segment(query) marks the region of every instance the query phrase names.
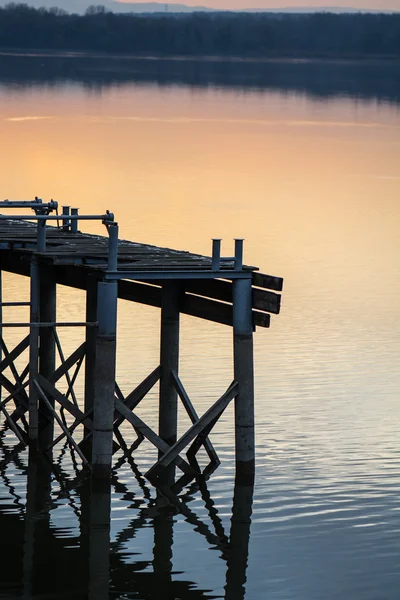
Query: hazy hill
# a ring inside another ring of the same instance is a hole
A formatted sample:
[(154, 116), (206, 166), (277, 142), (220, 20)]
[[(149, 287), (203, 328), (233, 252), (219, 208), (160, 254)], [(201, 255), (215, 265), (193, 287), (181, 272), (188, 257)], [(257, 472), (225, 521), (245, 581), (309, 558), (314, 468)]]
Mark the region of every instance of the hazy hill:
[[(54, 7), (59, 8), (71, 13), (83, 14), (89, 6), (98, 5), (104, 6), (106, 10), (116, 13), (172, 13), (213, 12), (214, 9), (201, 6), (197, 6), (193, 7), (178, 3), (144, 2), (123, 2), (116, 0), (15, 0), (15, 4), (22, 3), (37, 8), (44, 7), (48, 9)], [(371, 12), (379, 12), (381, 11), (364, 10), (342, 7), (329, 7), (313, 8), (305, 6), (296, 8), (290, 7), (284, 7), (266, 10), (247, 8), (237, 12), (245, 12), (298, 13), (327, 12), (340, 13)], [(10, 3), (10, 0), (0, 0), (0, 7), (5, 6)]]

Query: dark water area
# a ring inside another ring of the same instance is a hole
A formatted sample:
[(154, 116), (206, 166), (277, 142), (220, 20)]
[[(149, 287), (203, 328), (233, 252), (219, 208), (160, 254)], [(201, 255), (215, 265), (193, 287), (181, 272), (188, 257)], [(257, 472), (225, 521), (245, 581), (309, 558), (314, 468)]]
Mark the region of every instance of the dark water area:
[[(202, 589), (173, 568), (174, 526), (180, 513), (191, 524), (199, 537), (203, 537), (218, 556), (226, 573), (225, 597), (231, 600), (244, 599), (253, 494), (253, 485), (235, 485), (230, 527), (226, 530), (208, 490), (206, 481), (202, 478), (185, 487), (184, 493), (177, 497), (183, 486), (175, 485), (174, 490), (167, 488), (156, 491), (150, 488), (132, 459), (128, 460), (140, 492), (134, 492), (122, 481), (118, 480), (118, 470), (124, 461), (119, 460), (110, 485), (90, 479), (89, 473), (77, 469), (74, 478), (69, 477), (57, 460), (53, 462), (24, 450), (18, 453), (6, 446), (4, 428), (0, 435), (0, 469), (1, 486), (0, 509), (0, 549), (1, 553), (0, 598), (62, 599), (66, 598), (104, 600), (110, 598), (126, 599), (209, 600), (222, 597), (207, 589)], [(134, 543), (144, 529), (153, 530), (150, 552), (152, 556), (149, 561), (139, 556), (143, 548), (138, 544), (138, 552), (126, 553), (124, 547), (128, 541)], [(110, 540), (110, 522), (118, 513), (115, 507), (110, 514), (111, 505), (122, 501), (128, 504), (131, 516)], [(71, 511), (68, 528), (54, 526), (52, 511), (62, 510), (63, 504)], [(200, 518), (190, 507), (196, 493), (201, 497), (208, 520)], [(21, 498), (19, 484), (24, 481), (26, 499)], [(71, 529), (71, 520), (75, 520), (76, 532)], [(72, 462), (76, 465), (75, 457), (71, 455)]]
[(75, 82), (93, 90), (126, 85), (189, 86), (195, 88), (219, 88), (253, 90), (266, 90), (293, 93), (303, 93), (321, 99), (338, 96), (398, 103), (400, 99), (400, 61), (385, 60), (381, 61), (289, 60), (264, 61), (213, 59), (207, 60), (184, 58), (171, 59), (139, 58), (124, 56), (67, 55), (25, 54), (20, 55), (0, 53), (0, 81), (7, 85), (47, 85), (56, 86), (64, 83)]

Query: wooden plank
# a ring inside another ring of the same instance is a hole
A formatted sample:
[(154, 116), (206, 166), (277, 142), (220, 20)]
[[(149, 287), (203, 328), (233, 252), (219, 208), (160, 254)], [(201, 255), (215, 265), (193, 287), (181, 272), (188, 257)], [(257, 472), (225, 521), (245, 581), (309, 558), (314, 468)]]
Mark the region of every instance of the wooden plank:
[(252, 314), (253, 318), (253, 322), (254, 326), (264, 327), (265, 328), (269, 328), (270, 326), (270, 316), (268, 313), (264, 313), (256, 311), (253, 310)]
[(150, 285), (122, 280), (118, 282), (118, 297), (125, 300), (137, 302), (156, 307), (161, 307), (161, 303), (162, 291), (161, 287), (157, 287)]
[(233, 306), (205, 298), (188, 294), (185, 294), (181, 308), (182, 313), (218, 323), (232, 326), (233, 322), (232, 311), (232, 307)]
[(185, 291), (189, 293), (206, 297), (230, 303), (232, 303), (232, 283), (229, 281), (218, 280), (195, 280), (184, 282)]
[(263, 288), (267, 288), (279, 292), (283, 290), (283, 279), (279, 277), (272, 276), (254, 271), (253, 276), (253, 285), (257, 287)]
[(256, 288), (252, 288), (252, 306), (254, 309), (273, 313), (274, 314), (279, 314), (280, 311), (281, 297), (279, 294), (265, 290)]

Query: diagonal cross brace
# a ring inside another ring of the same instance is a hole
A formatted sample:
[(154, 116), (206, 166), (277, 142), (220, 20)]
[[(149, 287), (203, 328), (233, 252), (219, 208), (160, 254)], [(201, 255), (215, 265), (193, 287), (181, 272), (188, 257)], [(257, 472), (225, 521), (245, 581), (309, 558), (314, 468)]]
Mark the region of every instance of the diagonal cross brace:
[(191, 441), (195, 439), (212, 421), (216, 420), (225, 409), (233, 398), (235, 398), (238, 392), (238, 383), (234, 381), (220, 399), (195, 423), (192, 426), (177, 442), (170, 447), (168, 449), (161, 458), (145, 475), (150, 480), (155, 470), (160, 467), (167, 467)]
[[(138, 417), (118, 399), (115, 399), (115, 406), (118, 411), (132, 424), (134, 428), (139, 430), (150, 442), (162, 452), (166, 453), (171, 447)], [(184, 473), (194, 476), (199, 474), (183, 459), (179, 455), (175, 455), (170, 462), (174, 462)]]
[[(131, 393), (127, 395), (123, 402), (126, 407), (133, 411), (154, 385), (159, 381), (160, 377), (160, 366), (157, 366)], [(115, 417), (114, 423), (114, 427), (119, 427), (124, 419), (120, 411), (120, 415)]]
[(84, 342), (56, 369), (48, 379), (51, 384), (55, 384), (64, 374), (84, 356), (86, 351), (86, 342)]
[(15, 361), (18, 357), (29, 345), (29, 334), (10, 352), (8, 354), (0, 363), (0, 374)]
[[(192, 423), (195, 424), (199, 419), (198, 415), (179, 377), (176, 372), (172, 370), (171, 372), (177, 392)], [(220, 461), (216, 452), (213, 446), (207, 436), (206, 436), (202, 442), (207, 453), (211, 461), (217, 464), (220, 464)]]
[(43, 389), (46, 392), (57, 401), (76, 419), (81, 420), (88, 429), (93, 429), (93, 421), (88, 417), (85, 418), (85, 414), (70, 401), (46, 379), (42, 375), (38, 374), (37, 377), (37, 381)]

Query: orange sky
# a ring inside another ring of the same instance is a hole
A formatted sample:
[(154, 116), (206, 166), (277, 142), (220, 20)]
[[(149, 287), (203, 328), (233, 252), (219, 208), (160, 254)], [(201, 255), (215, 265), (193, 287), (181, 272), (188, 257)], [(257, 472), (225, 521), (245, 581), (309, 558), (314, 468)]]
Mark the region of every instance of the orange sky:
[[(204, 6), (222, 9), (269, 8), (304, 7), (304, 6), (317, 7), (341, 6), (346, 7), (353, 7), (357, 9), (400, 10), (400, 0), (246, 0), (179, 0), (176, 2), (192, 6)], [(124, 0), (131, 2), (133, 0)], [(168, 3), (173, 4), (170, 0)]]

